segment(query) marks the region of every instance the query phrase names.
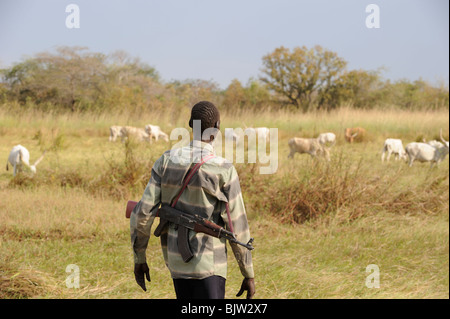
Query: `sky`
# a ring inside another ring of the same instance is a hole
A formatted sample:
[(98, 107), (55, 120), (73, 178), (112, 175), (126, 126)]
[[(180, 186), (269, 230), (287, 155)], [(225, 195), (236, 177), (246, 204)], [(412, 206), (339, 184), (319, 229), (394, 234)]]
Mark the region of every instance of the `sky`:
[[(412, 81), (422, 79), (434, 85), (449, 84), (449, 1), (445, 0), (230, 0), (94, 0), (0, 0), (0, 68), (8, 67), (39, 52), (52, 51), (59, 46), (86, 46), (91, 51), (109, 54), (117, 50), (122, 50), (154, 67), (164, 81), (195, 79), (212, 80), (225, 90), (234, 78), (245, 84), (252, 78), (256, 79), (262, 75), (262, 57), (281, 46), (291, 48), (305, 46), (309, 48), (318, 45), (335, 52), (348, 63), (346, 69), (382, 70), (382, 76), (393, 81), (404, 79)], [(79, 9), (79, 28), (68, 28), (65, 21), (72, 12), (65, 12), (68, 4), (76, 4)], [(376, 4), (379, 9), (379, 28), (367, 28), (366, 19), (374, 11), (366, 12), (368, 4)]]

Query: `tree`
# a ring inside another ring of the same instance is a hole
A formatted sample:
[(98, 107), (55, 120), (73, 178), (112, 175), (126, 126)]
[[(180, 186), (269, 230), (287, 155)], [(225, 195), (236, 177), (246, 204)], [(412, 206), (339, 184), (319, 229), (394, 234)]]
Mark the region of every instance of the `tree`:
[(229, 86), (225, 89), (224, 96), (223, 105), (228, 109), (236, 108), (240, 108), (244, 106), (246, 102), (245, 91), (241, 83), (238, 79), (233, 79)]
[(223, 96), (223, 105), (229, 109), (233, 109), (248, 108), (258, 109), (262, 107), (268, 103), (271, 97), (265, 85), (259, 81), (253, 78), (250, 78), (247, 83), (245, 87), (243, 87), (240, 81), (236, 79), (233, 79), (229, 86), (225, 89)]
[(194, 79), (186, 79), (181, 81), (177, 80), (173, 81), (168, 84), (167, 88), (174, 90), (174, 94), (184, 103), (186, 103), (191, 106), (201, 100), (210, 100), (214, 101), (219, 95), (220, 90), (218, 84), (212, 80)]
[(352, 70), (344, 73), (337, 79), (329, 91), (329, 95), (322, 98), (327, 99), (323, 104), (327, 104), (327, 109), (337, 108), (336, 107), (345, 102), (351, 103), (356, 108), (372, 108), (376, 106), (376, 104), (382, 102), (379, 95), (383, 88), (383, 83), (380, 79), (379, 71)]
[(262, 71), (266, 76), (261, 77), (261, 81), (267, 84), (269, 90), (271, 90), (284, 97), (297, 108), (301, 108), (304, 112), (308, 111), (314, 102), (323, 103), (325, 100), (319, 97), (328, 94), (335, 81), (344, 70), (347, 63), (335, 53), (324, 49), (320, 46), (316, 46), (310, 50), (306, 46), (293, 48), (292, 52), (283, 46), (276, 49), (271, 53), (263, 57), (263, 63), (264, 67)]
[(148, 100), (161, 92), (162, 85), (159, 84), (159, 76), (154, 68), (142, 62), (137, 58), (133, 58), (124, 52), (116, 52), (108, 56), (100, 53), (90, 52), (84, 47), (58, 47), (55, 52), (44, 52), (36, 54), (35, 56), (15, 65), (9, 69), (1, 70), (2, 77), (1, 81), (7, 89), (11, 99), (15, 99), (24, 104), (29, 100), (39, 105), (48, 103), (60, 109), (67, 109), (73, 112), (91, 109), (101, 110), (106, 108), (110, 109), (115, 106), (132, 106), (136, 109), (145, 107)]
[(441, 84), (440, 87), (433, 87), (425, 81), (421, 79), (411, 82), (405, 79), (403, 79), (395, 82), (386, 84), (387, 90), (389, 90), (389, 99), (393, 105), (405, 109), (415, 110), (422, 109), (432, 109), (449, 108), (449, 94), (448, 87)]
[(257, 107), (258, 108), (269, 102), (271, 98), (266, 86), (262, 83), (254, 78), (250, 78), (245, 88), (245, 94), (246, 102), (253, 107)]
[(44, 102), (48, 102), (61, 105), (75, 111), (82, 100), (95, 99), (95, 95), (101, 95), (101, 85), (107, 72), (104, 62), (104, 55), (96, 53), (85, 53), (86, 48), (80, 47), (59, 47), (56, 54), (45, 52), (36, 54), (36, 56), (14, 66), (8, 70), (3, 70), (3, 75), (4, 81), (10, 89), (11, 93), (17, 97), (20, 102), (25, 102), (29, 99), (38, 104)]

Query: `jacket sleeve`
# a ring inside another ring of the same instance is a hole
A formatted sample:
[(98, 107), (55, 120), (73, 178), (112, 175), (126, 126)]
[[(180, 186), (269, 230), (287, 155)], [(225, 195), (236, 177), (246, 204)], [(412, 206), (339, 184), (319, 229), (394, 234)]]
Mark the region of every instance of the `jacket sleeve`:
[(131, 243), (134, 256), (134, 263), (146, 263), (146, 249), (148, 245), (152, 225), (161, 201), (161, 184), (160, 173), (162, 157), (154, 163), (151, 174), (151, 177), (144, 191), (142, 198), (135, 207), (130, 217), (130, 225)]
[[(226, 197), (227, 197), (230, 216), (231, 220), (228, 220), (227, 211), (222, 212), (221, 216), (225, 223), (227, 230), (233, 230), (238, 241), (246, 243), (250, 240), (251, 237), (247, 218), (238, 175), (233, 165), (228, 179), (228, 180), (223, 187), (223, 191)], [(230, 242), (230, 245), (237, 261), (242, 275), (246, 278), (254, 278), (254, 274), (251, 251), (237, 244)]]

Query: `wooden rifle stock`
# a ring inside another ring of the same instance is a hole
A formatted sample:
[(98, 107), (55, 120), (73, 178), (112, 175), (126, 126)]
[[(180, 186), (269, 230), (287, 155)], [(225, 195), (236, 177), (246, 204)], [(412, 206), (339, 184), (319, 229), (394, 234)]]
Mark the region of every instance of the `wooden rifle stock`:
[(126, 215), (125, 213), (126, 218), (130, 218), (132, 212), (134, 208), (138, 203), (138, 202), (130, 200), (127, 202), (126, 211)]

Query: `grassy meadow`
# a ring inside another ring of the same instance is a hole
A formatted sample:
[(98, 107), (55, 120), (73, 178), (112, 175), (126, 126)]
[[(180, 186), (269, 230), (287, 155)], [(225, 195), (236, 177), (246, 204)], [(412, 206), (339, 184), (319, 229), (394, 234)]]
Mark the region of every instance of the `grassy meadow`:
[[(335, 112), (302, 114), (285, 111), (243, 112), (230, 114), (222, 112), (222, 127), (265, 126), (278, 128), (278, 171), (272, 175), (260, 175), (258, 169), (262, 164), (236, 164), (240, 179), (255, 248), (253, 255), (256, 278), (256, 298), (449, 298), (449, 156), (437, 167), (431, 169), (428, 163), (415, 163), (411, 168), (402, 161), (381, 162), (381, 149), (385, 138), (401, 138), (404, 142), (438, 139), (440, 127), (448, 141), (449, 116), (447, 111), (413, 112), (394, 110), (357, 110), (343, 108)], [(47, 149), (44, 160), (38, 165), (36, 176), (27, 173), (12, 177), (12, 170), (0, 169), (0, 298), (175, 298), (170, 275), (164, 264), (158, 239), (151, 237), (147, 254), (152, 281), (147, 292), (143, 292), (134, 281), (133, 263), (129, 234), (129, 221), (124, 216), (126, 200), (139, 199), (148, 180), (153, 162), (176, 142), (131, 143), (109, 142), (109, 126), (114, 125), (130, 125), (140, 127), (150, 123), (159, 125), (168, 134), (174, 127), (187, 127), (189, 112), (187, 107), (179, 112), (148, 114), (141, 116), (122, 114), (54, 114), (35, 112), (16, 114), (0, 109), (0, 154), (6, 164), (9, 152), (14, 145), (22, 144), (30, 150), (32, 164)], [(293, 159), (288, 159), (289, 149), (287, 143), (291, 137), (312, 137), (322, 132), (335, 132), (338, 140), (330, 152), (332, 161), (313, 160), (307, 155), (296, 154)], [(230, 249), (226, 298), (236, 298), (242, 278)], [(362, 143), (349, 144), (344, 141), (344, 127), (362, 126), (368, 131)], [(66, 288), (66, 266), (76, 264), (80, 271), (80, 288)], [(380, 288), (368, 288), (366, 266), (376, 264), (380, 271)]]

